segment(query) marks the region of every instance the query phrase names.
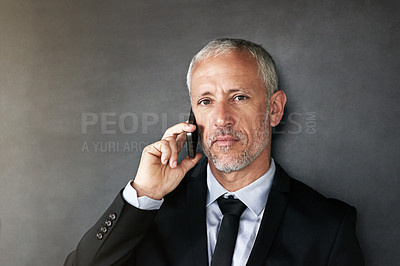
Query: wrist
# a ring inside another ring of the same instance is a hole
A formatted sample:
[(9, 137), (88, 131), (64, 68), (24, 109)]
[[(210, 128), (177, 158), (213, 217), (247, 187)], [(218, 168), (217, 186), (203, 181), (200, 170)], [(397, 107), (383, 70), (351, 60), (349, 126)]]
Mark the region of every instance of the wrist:
[(145, 196), (151, 199), (156, 200), (161, 200), (163, 197), (163, 195), (158, 194), (160, 193), (155, 193), (155, 189), (151, 189), (141, 184), (138, 184), (134, 179), (131, 183), (131, 186), (136, 190), (137, 194), (138, 197), (142, 197)]

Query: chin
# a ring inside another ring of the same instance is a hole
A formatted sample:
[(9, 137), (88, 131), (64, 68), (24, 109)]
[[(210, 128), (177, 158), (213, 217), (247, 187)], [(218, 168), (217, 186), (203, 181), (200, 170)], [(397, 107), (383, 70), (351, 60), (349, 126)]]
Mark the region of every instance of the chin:
[(219, 162), (213, 162), (214, 166), (220, 171), (225, 173), (229, 173), (234, 171), (238, 171), (246, 167), (249, 164), (234, 164), (231, 162), (227, 163)]
[(233, 156), (230, 154), (222, 155), (219, 156), (214, 154), (209, 157), (209, 158), (214, 165), (218, 170), (223, 172), (225, 173), (229, 173), (233, 171), (237, 171), (242, 169), (249, 165), (251, 162), (248, 158), (241, 156)]

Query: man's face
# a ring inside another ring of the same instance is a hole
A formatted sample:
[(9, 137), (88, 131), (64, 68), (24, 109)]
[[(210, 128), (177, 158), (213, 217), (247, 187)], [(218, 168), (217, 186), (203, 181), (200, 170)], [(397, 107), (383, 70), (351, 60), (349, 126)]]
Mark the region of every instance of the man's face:
[(192, 106), (198, 124), (204, 152), (218, 170), (228, 173), (232, 171), (243, 169), (256, 159), (260, 154), (269, 152), (268, 148), (269, 138), (269, 129), (268, 102), (265, 87), (258, 74), (258, 67), (255, 59), (248, 55), (236, 52), (229, 54), (208, 58), (196, 64), (192, 72), (191, 83)]

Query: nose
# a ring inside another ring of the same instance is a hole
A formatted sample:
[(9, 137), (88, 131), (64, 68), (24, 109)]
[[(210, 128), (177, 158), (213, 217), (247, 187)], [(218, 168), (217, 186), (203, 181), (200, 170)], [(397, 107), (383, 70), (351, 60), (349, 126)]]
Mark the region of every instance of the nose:
[(233, 126), (235, 122), (234, 121), (233, 111), (234, 111), (230, 105), (226, 103), (222, 102), (218, 103), (216, 103), (213, 111), (212, 118), (213, 123), (215, 127), (222, 127)]

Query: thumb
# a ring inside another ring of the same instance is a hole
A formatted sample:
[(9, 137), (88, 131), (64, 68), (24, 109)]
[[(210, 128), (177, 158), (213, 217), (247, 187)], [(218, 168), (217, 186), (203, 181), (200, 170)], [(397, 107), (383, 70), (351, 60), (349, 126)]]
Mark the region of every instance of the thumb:
[(181, 161), (180, 166), (184, 172), (185, 175), (190, 169), (194, 167), (197, 162), (201, 159), (202, 155), (200, 153), (196, 153), (196, 154), (195, 158), (191, 159), (188, 157)]

